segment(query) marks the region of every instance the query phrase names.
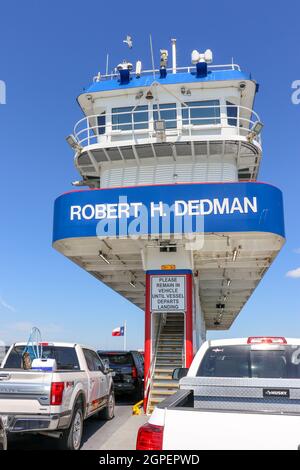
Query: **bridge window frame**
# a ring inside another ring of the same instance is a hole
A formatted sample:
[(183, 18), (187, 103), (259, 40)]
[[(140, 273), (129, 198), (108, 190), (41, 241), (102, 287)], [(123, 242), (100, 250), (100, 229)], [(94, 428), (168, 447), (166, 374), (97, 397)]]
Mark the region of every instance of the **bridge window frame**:
[[(194, 101), (189, 101), (184, 103), (188, 106), (186, 107), (182, 107), (182, 122), (184, 126), (185, 126), (190, 124), (194, 126), (204, 126), (221, 125), (221, 108), (220, 99), (210, 99), (212, 100)], [(201, 110), (202, 107), (205, 110)], [(204, 115), (203, 111), (206, 113)]]
[(149, 127), (149, 105), (139, 105), (137, 106), (115, 107), (111, 109), (112, 123), (111, 123), (113, 131), (128, 131), (148, 129)]
[(166, 129), (176, 129), (177, 127), (178, 118), (177, 103), (175, 102), (176, 103), (171, 103), (153, 104), (153, 120), (155, 121), (160, 120), (164, 120), (166, 125)]

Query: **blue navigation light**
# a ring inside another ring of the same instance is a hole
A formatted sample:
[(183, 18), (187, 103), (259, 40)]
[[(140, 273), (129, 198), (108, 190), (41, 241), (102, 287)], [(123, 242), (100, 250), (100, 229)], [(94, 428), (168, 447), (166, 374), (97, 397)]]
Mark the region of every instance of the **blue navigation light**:
[(128, 69), (121, 69), (119, 70), (120, 76), (120, 81), (121, 85), (124, 85), (129, 83), (130, 79), (130, 70)]
[(165, 79), (167, 76), (167, 69), (165, 67), (161, 67), (160, 70), (160, 77), (161, 79)]
[(202, 78), (207, 76), (208, 71), (208, 67), (206, 62), (198, 62), (196, 65), (196, 69), (197, 73), (196, 74), (197, 78)]

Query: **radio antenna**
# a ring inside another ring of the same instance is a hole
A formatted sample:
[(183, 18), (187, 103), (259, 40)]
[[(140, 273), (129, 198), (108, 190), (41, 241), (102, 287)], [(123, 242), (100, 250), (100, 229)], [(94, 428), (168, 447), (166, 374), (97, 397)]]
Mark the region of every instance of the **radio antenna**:
[(107, 52), (106, 61), (106, 75), (108, 75), (109, 61), (109, 55)]
[(151, 32), (149, 36), (150, 46), (151, 57), (153, 73), (153, 77), (155, 80), (155, 72), (154, 57), (153, 50), (152, 37)]

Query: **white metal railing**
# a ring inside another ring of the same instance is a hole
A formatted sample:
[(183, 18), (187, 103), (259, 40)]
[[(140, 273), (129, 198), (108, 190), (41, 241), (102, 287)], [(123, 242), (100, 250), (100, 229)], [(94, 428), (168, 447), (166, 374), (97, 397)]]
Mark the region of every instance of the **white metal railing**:
[(152, 387), (154, 376), (157, 357), (158, 345), (162, 329), (166, 322), (167, 315), (165, 313), (159, 315), (159, 320), (156, 334), (154, 342), (154, 346), (152, 350), (152, 354), (151, 363), (147, 374), (144, 379), (145, 386), (144, 389), (144, 397), (147, 401), (147, 406), (146, 413), (147, 415), (150, 403), (151, 385)]
[[(208, 65), (208, 70), (220, 70), (218, 71), (234, 70), (241, 71), (239, 64), (229, 63), (231, 64), (212, 65)], [(119, 74), (116, 67), (113, 72), (109, 74), (99, 75), (94, 77), (92, 81), (96, 82), (108, 80), (111, 80), (119, 78)], [(176, 72), (187, 73), (191, 73), (196, 70), (195, 64), (190, 66), (180, 67), (176, 67)], [(139, 75), (154, 75), (159, 74), (160, 70), (161, 69), (155, 68), (154, 69), (142, 70)], [(166, 69), (168, 73), (172, 73), (173, 71), (172, 67)], [(131, 71), (132, 75), (135, 75), (134, 71)]]
[[(251, 109), (241, 106), (225, 104), (205, 106), (191, 106), (187, 105), (167, 108), (157, 105), (157, 109), (150, 105), (138, 105), (134, 107), (128, 107), (128, 111), (114, 112), (85, 117), (76, 123), (74, 130), (74, 136), (78, 144), (82, 147), (98, 144), (103, 147), (113, 142), (136, 141), (137, 138), (151, 139), (156, 137), (155, 121), (164, 121), (166, 140), (168, 140), (168, 136), (175, 136), (192, 139), (200, 135), (220, 135), (229, 140), (237, 136), (242, 136), (246, 137), (250, 134), (253, 127), (260, 119), (257, 113)], [(254, 140), (260, 144), (261, 140), (260, 135), (254, 135)]]

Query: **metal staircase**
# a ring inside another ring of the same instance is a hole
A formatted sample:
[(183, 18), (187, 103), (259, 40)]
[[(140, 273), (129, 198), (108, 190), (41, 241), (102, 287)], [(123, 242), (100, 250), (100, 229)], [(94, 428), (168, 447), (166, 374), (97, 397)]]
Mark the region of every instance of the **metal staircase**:
[(150, 392), (147, 409), (147, 414), (151, 414), (155, 406), (168, 396), (176, 392), (178, 385), (177, 381), (172, 380), (172, 373), (175, 368), (184, 366), (184, 314), (171, 313), (166, 315), (166, 320), (161, 328), (157, 344), (156, 355), (154, 359)]

